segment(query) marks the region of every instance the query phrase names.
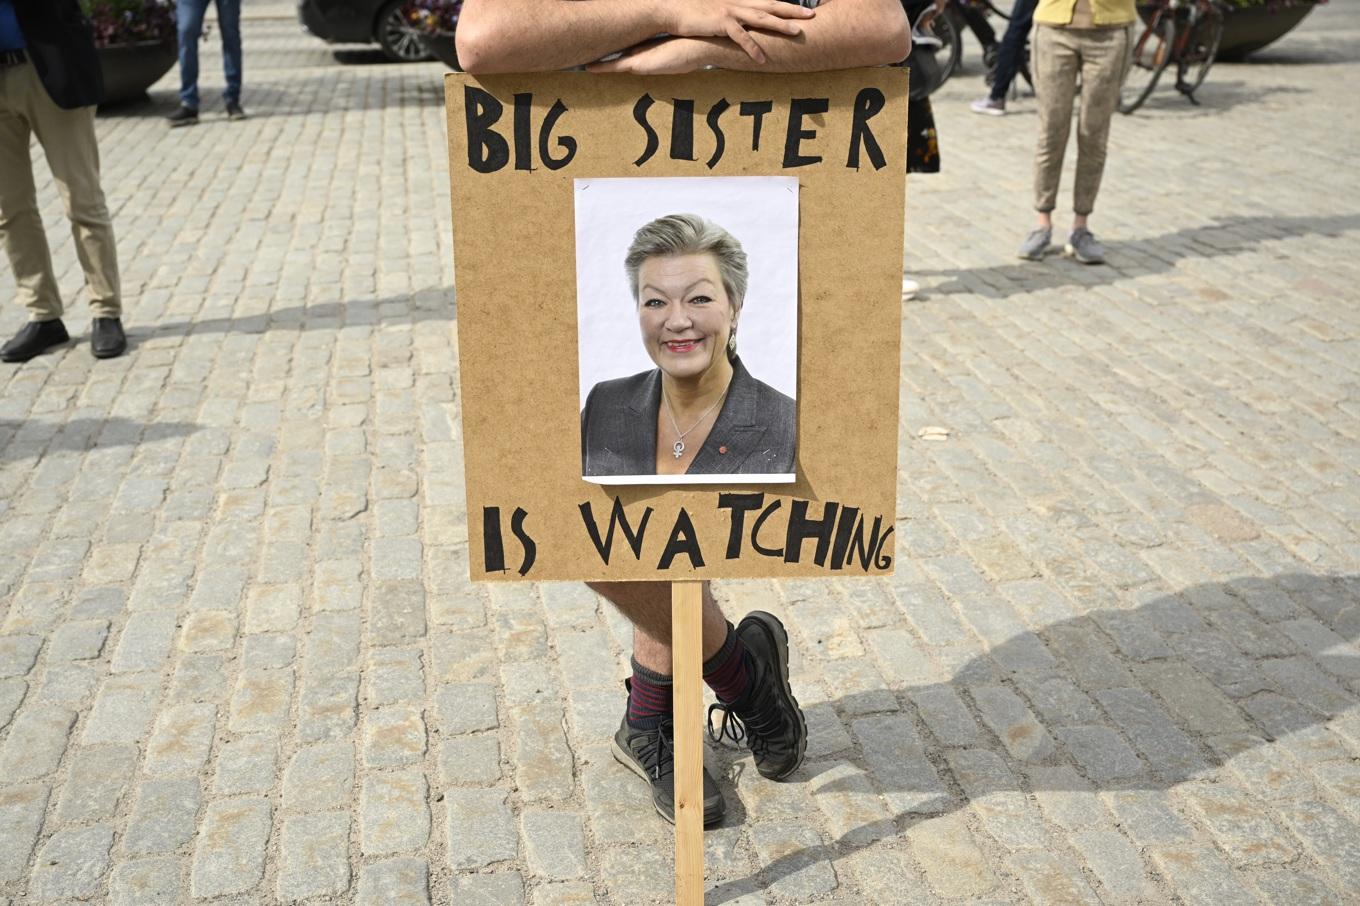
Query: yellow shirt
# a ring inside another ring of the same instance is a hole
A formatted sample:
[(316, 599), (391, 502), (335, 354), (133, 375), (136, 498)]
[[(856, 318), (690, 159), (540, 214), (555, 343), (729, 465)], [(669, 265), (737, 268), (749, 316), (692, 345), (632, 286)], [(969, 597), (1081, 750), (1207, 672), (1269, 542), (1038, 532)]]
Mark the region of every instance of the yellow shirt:
[(1078, 0), (1040, 0), (1033, 19), (1037, 23), (1054, 26), (1069, 26), (1106, 27), (1123, 26), (1136, 20), (1135, 0), (1087, 0), (1082, 6), (1089, 5), (1090, 17), (1088, 21), (1084, 15), (1079, 17), (1077, 22), (1073, 22)]

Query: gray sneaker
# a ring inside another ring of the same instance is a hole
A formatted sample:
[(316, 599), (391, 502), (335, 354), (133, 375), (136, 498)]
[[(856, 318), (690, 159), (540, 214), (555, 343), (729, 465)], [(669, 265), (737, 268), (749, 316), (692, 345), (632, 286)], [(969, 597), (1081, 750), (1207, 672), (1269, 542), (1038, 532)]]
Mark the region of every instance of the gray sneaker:
[(1041, 260), (1047, 252), (1051, 242), (1051, 229), (1041, 228), (1035, 228), (1028, 235), (1022, 243), (1017, 252), (1018, 257), (1028, 260)]
[(985, 115), (996, 116), (1004, 116), (1006, 112), (1005, 105), (1005, 98), (997, 99), (987, 96), (975, 100), (970, 104), (970, 108), (973, 112)]
[(1065, 246), (1065, 253), (1080, 263), (1087, 264), (1101, 264), (1105, 262), (1105, 250), (1088, 229), (1079, 228), (1073, 230)]

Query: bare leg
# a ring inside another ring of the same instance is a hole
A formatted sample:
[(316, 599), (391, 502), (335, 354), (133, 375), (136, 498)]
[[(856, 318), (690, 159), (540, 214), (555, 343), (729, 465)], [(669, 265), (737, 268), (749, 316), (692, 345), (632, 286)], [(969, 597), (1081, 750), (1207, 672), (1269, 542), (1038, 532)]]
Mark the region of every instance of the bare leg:
[[(664, 675), (672, 675), (671, 642), (671, 586), (669, 582), (594, 582), (587, 585), (615, 605), (634, 626), (634, 642), (633, 657), (646, 669)], [(702, 630), (703, 640), (703, 657), (705, 662), (721, 649), (727, 635), (727, 621), (712, 594), (710, 585), (706, 580), (703, 584)]]

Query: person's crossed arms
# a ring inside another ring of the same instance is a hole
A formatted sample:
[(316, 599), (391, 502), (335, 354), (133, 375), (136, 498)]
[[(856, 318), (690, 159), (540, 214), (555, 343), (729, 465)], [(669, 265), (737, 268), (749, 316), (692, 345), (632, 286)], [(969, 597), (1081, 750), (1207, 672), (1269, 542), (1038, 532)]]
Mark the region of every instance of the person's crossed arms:
[(710, 68), (775, 71), (816, 71), (901, 61), (910, 50), (910, 28), (898, 0), (801, 0), (816, 9), (784, 0), (466, 0), (455, 34), (460, 62), (467, 71), (478, 74), (557, 70), (583, 66), (590, 71), (641, 74), (675, 74)]

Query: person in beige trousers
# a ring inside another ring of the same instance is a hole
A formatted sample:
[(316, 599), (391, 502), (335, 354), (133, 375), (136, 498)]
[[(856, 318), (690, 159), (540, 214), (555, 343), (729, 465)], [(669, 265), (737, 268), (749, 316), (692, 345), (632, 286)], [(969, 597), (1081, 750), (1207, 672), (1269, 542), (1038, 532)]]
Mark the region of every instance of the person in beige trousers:
[(1077, 157), (1073, 198), (1074, 221), (1064, 251), (1083, 264), (1104, 263), (1105, 252), (1088, 227), (1104, 171), (1110, 127), (1130, 58), (1133, 24), (1136, 19), (1135, 0), (1040, 0), (1034, 18), (1036, 25), (1032, 40), (1033, 70), (1039, 111), (1040, 133), (1035, 159), (1035, 205), (1039, 221), (1017, 251), (1021, 259), (1040, 260), (1047, 252), (1052, 240), (1052, 212), (1056, 205), (1064, 155), (1068, 143), (1078, 76), (1082, 85), (1077, 130)]
[(29, 322), (0, 349), (0, 361), (24, 362), (70, 339), (62, 319), (63, 305), (40, 215), (30, 153), (31, 137), (37, 137), (55, 180), (72, 227), (78, 257), (86, 276), (93, 315), (90, 346), (96, 358), (119, 356), (127, 346), (122, 324), (118, 263), (112, 224), (99, 178), (99, 155), (94, 125), (95, 106), (103, 97), (103, 83), (90, 29), (75, 0), (0, 0), (0, 242), (14, 271), (18, 298), (29, 310)]

